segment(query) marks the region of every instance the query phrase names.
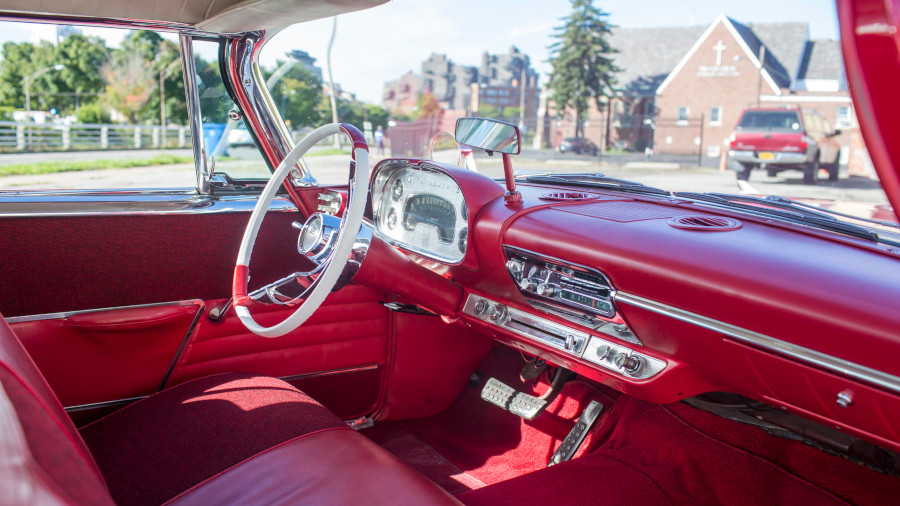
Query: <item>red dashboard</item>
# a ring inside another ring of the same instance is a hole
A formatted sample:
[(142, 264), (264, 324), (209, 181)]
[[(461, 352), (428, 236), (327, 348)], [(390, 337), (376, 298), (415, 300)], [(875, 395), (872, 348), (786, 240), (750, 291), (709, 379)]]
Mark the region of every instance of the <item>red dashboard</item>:
[[(895, 253), (855, 239), (715, 210), (679, 198), (636, 196), (594, 189), (595, 199), (565, 202), (540, 198), (562, 188), (521, 184), (522, 205), (506, 206), (498, 183), (473, 173), (440, 166), (460, 184), (470, 210), (468, 250), (464, 261), (452, 267), (406, 251), (419, 272), (410, 275), (436, 290), (415, 289), (401, 294), (428, 309), (448, 308), (447, 300), (431, 301), (450, 284), (462, 286), (455, 314), (443, 313), (506, 344), (558, 364), (639, 398), (665, 404), (709, 391), (730, 391), (778, 406), (898, 450), (900, 444), (900, 369), (897, 365), (900, 287), (900, 268)], [(580, 322), (541, 307), (525, 296), (507, 269), (509, 247), (602, 273), (610, 284), (616, 315)], [(595, 355), (611, 351), (663, 366), (651, 374), (632, 374)], [(702, 230), (672, 226), (671, 219), (688, 216), (712, 218), (725, 215), (739, 223), (722, 229)], [(598, 324), (626, 324), (637, 339), (632, 342), (598, 330)], [(567, 331), (583, 340), (570, 349), (564, 344)], [(495, 308), (504, 315), (491, 318)]]

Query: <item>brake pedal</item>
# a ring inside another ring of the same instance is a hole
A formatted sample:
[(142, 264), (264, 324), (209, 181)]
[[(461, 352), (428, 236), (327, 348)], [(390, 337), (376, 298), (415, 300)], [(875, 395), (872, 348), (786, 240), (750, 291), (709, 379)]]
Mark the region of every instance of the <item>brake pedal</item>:
[(569, 433), (562, 442), (558, 449), (553, 454), (548, 463), (548, 467), (571, 459), (580, 447), (604, 408), (603, 404), (596, 401), (591, 401), (587, 407), (582, 413)]
[(518, 391), (500, 381), (495, 378), (489, 378), (481, 392), (481, 398), (495, 405), (523, 418), (530, 420), (536, 416), (546, 407), (547, 401)]

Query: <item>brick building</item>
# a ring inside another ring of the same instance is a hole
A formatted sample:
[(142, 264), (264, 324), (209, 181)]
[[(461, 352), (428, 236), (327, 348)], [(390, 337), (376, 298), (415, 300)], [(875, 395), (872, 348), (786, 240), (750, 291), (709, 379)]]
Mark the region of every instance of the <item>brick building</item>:
[[(721, 14), (709, 27), (680, 27), (613, 30), (611, 45), (619, 50), (614, 61), (623, 70), (617, 74), (617, 96), (599, 109), (591, 108), (584, 135), (600, 145), (638, 150), (651, 146), (656, 153), (695, 154), (718, 158), (727, 146), (727, 140), (743, 109), (758, 105), (764, 107), (798, 106), (817, 111), (836, 127), (846, 131), (837, 140), (848, 149), (858, 132), (844, 74), (839, 42), (830, 40), (810, 40), (808, 23), (743, 24)], [(555, 146), (559, 139), (574, 135), (574, 124), (555, 112), (550, 99), (540, 138), (545, 145)]]
[[(508, 53), (502, 54), (483, 53), (480, 67), (457, 64), (443, 54), (433, 54), (422, 63), (420, 74), (408, 73), (399, 79), (385, 85), (383, 104), (386, 109), (395, 114), (409, 114), (414, 108), (421, 93), (432, 93), (446, 111), (453, 111), (454, 118), (469, 113), (477, 113), (487, 105), (499, 111), (510, 108), (519, 108), (524, 101), (524, 120), (526, 130), (535, 127), (540, 90), (538, 86), (539, 75), (531, 66), (530, 58), (515, 47), (511, 47)], [(506, 119), (518, 122), (518, 117)]]

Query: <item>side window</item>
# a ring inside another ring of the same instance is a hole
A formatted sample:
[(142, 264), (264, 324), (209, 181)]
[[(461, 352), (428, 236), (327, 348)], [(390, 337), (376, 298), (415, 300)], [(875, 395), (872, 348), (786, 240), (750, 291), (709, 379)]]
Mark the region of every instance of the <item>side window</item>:
[(24, 23), (0, 22), (6, 41), (0, 51), (3, 63), (0, 72), (0, 190), (22, 190), (144, 188), (194, 188), (196, 184), (185, 100), (178, 38), (175, 34), (90, 27), (79, 27)]
[(219, 42), (195, 40), (193, 45), (204, 145), (210, 162), (215, 159), (215, 172), (223, 172), (233, 179), (268, 179), (271, 173), (243, 120), (234, 120), (229, 118), (229, 112), (236, 107), (226, 89), (219, 70)]

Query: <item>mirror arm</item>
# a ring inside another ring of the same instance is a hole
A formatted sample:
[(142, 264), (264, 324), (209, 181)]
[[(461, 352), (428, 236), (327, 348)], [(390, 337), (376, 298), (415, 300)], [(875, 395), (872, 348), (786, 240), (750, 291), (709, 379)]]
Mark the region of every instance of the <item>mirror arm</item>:
[(512, 165), (511, 155), (507, 153), (501, 153), (504, 171), (507, 192), (504, 197), (505, 202), (507, 206), (514, 206), (521, 205), (522, 199), (521, 193), (516, 190), (515, 178)]

